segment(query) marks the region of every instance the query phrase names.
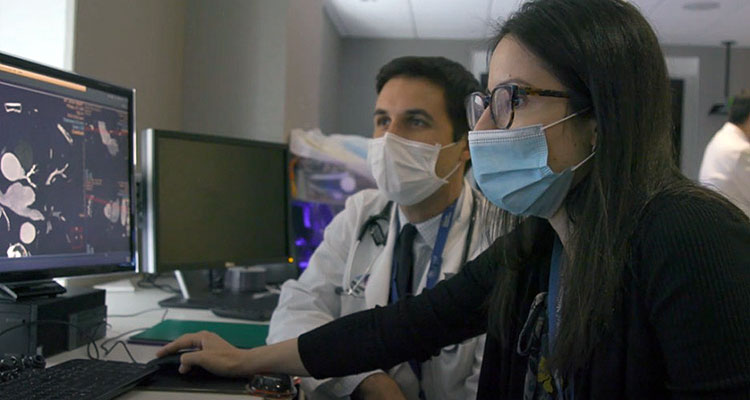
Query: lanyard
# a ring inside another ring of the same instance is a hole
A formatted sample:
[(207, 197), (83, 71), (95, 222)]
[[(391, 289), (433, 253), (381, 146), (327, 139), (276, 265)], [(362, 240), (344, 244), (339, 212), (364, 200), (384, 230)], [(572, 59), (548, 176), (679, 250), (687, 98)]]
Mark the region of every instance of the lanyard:
[[(426, 288), (430, 289), (436, 285), (439, 279), (440, 273), (442, 267), (443, 259), (442, 255), (453, 220), (453, 216), (455, 211), (457, 200), (444, 211), (441, 217), (440, 224), (433, 250), (427, 275)], [(399, 267), (394, 257), (392, 261), (390, 298), (390, 302), (394, 303), (399, 300), (396, 282), (396, 278)], [(397, 218), (396, 223), (396, 232), (400, 232), (400, 222)]]
[(554, 242), (551, 260), (549, 278), (547, 310), (549, 347), (551, 351), (554, 345), (560, 312), (559, 308), (560, 302), (560, 277), (562, 246), (560, 239), (556, 237)]
[[(444, 211), (441, 217), (440, 224), (435, 244), (433, 250), (427, 275), (426, 288), (430, 289), (435, 286), (438, 281), (443, 261), (442, 255), (453, 220), (453, 217), (458, 199), (456, 200)], [(394, 257), (392, 261), (390, 298), (391, 303), (396, 303), (399, 299), (396, 282), (397, 271), (399, 267)], [(415, 360), (409, 360), (408, 362), (419, 383), (419, 398), (423, 400), (426, 397), (421, 384), (422, 374), (421, 364)], [(396, 232), (400, 232), (400, 220), (396, 219)]]

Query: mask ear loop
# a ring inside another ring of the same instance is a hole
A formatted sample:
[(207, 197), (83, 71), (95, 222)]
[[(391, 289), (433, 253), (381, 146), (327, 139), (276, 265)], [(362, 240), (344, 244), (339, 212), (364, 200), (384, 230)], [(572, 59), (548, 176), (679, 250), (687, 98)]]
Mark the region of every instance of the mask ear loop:
[[(443, 177), (439, 177), (436, 173), (434, 173), (435, 177), (441, 180), (445, 183), (448, 183), (448, 178), (456, 172), (463, 162), (460, 159), (458, 162), (450, 172)], [(458, 144), (458, 141), (449, 144), (441, 147), (439, 151), (445, 150), (444, 149), (452, 147)], [(435, 160), (436, 164), (437, 162), (437, 157)], [(434, 165), (433, 167), (433, 173), (434, 171)]]
[[(569, 115), (557, 121), (542, 127), (543, 131), (549, 128), (564, 122), (590, 110), (592, 107), (587, 107), (579, 111)], [(588, 161), (595, 155), (596, 151), (596, 146), (595, 143), (592, 147), (592, 151), (587, 157), (577, 164), (575, 166), (571, 167), (571, 171), (575, 171), (577, 169), (582, 165)]]
[(577, 170), (580, 166), (584, 164), (588, 161), (595, 155), (596, 151), (596, 147), (595, 144), (592, 148), (592, 152), (584, 159), (576, 165), (570, 169), (573, 171)]
[(438, 178), (442, 180), (446, 183), (448, 183), (448, 178), (458, 170), (462, 163), (463, 162), (459, 160), (459, 161), (455, 166), (446, 176), (441, 178), (439, 176)]
[(559, 120), (542, 127), (543, 131), (549, 128), (562, 123), (566, 121), (584, 113), (585, 112), (589, 111), (592, 107), (587, 107), (583, 109), (569, 115)]

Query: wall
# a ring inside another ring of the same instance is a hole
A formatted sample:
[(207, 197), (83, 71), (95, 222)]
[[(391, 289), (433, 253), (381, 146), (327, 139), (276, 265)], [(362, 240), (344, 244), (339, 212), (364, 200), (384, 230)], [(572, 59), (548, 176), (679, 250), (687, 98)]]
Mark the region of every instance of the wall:
[(320, 80), (319, 112), (319, 127), (324, 132), (331, 133), (339, 130), (340, 102), (343, 98), (338, 97), (341, 90), (341, 55), (343, 51), (343, 41), (340, 37), (329, 17), (324, 12), (321, 47), (321, 63), (322, 61)]
[(339, 116), (338, 122), (334, 130), (339, 133), (370, 136), (372, 132), (372, 113), (376, 98), (375, 87), (375, 78), (378, 71), (384, 64), (394, 58), (407, 55), (424, 56), (443, 56), (458, 62), (470, 70), (471, 66), (471, 54), (477, 50), (483, 50), (487, 44), (482, 41), (454, 40), (405, 40), (383, 39), (360, 39), (348, 38), (343, 40), (340, 65)]
[(183, 128), (188, 131), (211, 133), (279, 142), (283, 141), (286, 64), (286, 32), (287, 0), (261, 1), (229, 0), (189, 0), (187, 4), (187, 15), (185, 28)]
[[(699, 57), (699, 78), (698, 125), (697, 136), (689, 148), (683, 147), (683, 155), (686, 159), (682, 169), (688, 177), (697, 178), (698, 171), (703, 152), (708, 142), (719, 128), (726, 122), (727, 116), (709, 115), (709, 110), (714, 103), (724, 102), (725, 49), (721, 47), (671, 46), (666, 45), (663, 49), (667, 57)], [(737, 94), (742, 88), (750, 88), (750, 49), (744, 48), (732, 49), (730, 80), (730, 95)]]
[(298, 0), (291, 3), (289, 7), (287, 16), (286, 59), (287, 65), (285, 87), (286, 98), (285, 105), (284, 136), (285, 142), (289, 132), (294, 128), (309, 129), (319, 127), (319, 106), (323, 65), (323, 55), (321, 51), (323, 36), (323, 24), (324, 20), (322, 0)]
[(185, 3), (181, 0), (78, 0), (75, 21), (75, 46), (73, 68), (78, 73), (123, 86), (136, 88), (136, 129), (140, 130), (149, 127), (178, 130), (182, 128), (182, 85), (185, 12)]
[(323, 0), (210, 0), (77, 0), (75, 72), (137, 89), (137, 130), (148, 127), (216, 134), (286, 143), (290, 128), (333, 127), (338, 117), (339, 55), (342, 41), (323, 12)]

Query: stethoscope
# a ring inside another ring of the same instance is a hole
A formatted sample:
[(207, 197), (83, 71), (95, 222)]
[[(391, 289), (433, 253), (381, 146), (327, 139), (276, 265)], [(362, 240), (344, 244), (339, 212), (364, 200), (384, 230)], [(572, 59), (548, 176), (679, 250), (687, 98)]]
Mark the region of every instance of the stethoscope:
[[(353, 280), (351, 276), (352, 272), (353, 262), (365, 235), (369, 232), (374, 244), (379, 247), (384, 246), (387, 240), (387, 231), (384, 231), (381, 224), (389, 225), (391, 210), (393, 202), (389, 202), (381, 212), (368, 218), (359, 230), (354, 248), (354, 251), (349, 252), (347, 259), (346, 268), (344, 272), (345, 287), (339, 286), (335, 288), (335, 293), (343, 296), (364, 297), (364, 281), (369, 275), (377, 257), (373, 257), (363, 273)], [(476, 217), (477, 199), (477, 194), (472, 192), (472, 205), (467, 236), (464, 246), (460, 265), (465, 265), (471, 245)]]

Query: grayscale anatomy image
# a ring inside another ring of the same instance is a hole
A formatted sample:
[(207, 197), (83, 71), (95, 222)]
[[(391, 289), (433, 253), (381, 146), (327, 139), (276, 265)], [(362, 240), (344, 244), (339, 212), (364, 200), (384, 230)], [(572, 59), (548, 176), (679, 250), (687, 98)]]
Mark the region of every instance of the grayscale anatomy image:
[(0, 169), (0, 257), (20, 257), (57, 254), (98, 253), (128, 250), (128, 248), (110, 248), (113, 243), (123, 243), (122, 240), (110, 240), (113, 236), (126, 237), (131, 235), (128, 170), (128, 127), (127, 114), (121, 110), (68, 97), (6, 85), (0, 93)]

